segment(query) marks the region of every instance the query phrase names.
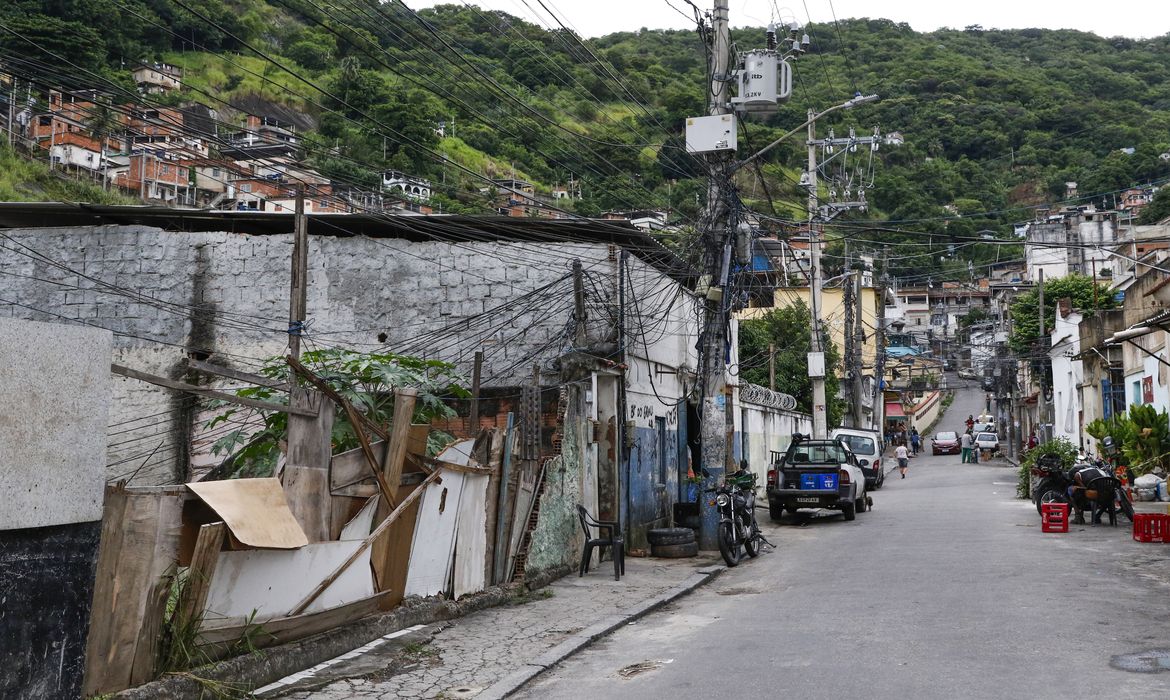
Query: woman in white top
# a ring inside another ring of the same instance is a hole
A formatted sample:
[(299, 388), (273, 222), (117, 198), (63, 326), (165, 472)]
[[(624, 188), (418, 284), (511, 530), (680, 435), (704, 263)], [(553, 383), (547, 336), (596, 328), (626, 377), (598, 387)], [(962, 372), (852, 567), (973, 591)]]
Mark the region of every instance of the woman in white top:
[(901, 478), (906, 478), (906, 476), (908, 465), (909, 454), (904, 442), (901, 442), (895, 450), (895, 456), (897, 460), (898, 466), (901, 473)]

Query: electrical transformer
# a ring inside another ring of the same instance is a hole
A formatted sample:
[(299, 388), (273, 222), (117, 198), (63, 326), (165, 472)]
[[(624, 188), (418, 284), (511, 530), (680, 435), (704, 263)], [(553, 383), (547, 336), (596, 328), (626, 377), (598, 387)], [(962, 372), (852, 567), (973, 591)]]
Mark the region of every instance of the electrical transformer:
[(775, 110), (779, 102), (790, 98), (792, 93), (792, 70), (790, 64), (774, 51), (761, 49), (747, 52), (742, 55), (741, 69), (734, 71), (738, 88), (738, 95), (730, 99), (736, 111), (747, 112), (765, 112)]

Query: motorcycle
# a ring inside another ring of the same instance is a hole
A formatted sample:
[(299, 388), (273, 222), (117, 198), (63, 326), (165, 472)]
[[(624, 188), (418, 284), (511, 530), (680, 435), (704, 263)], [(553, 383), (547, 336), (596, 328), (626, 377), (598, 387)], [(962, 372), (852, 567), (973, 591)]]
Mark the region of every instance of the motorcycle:
[[(1132, 522), (1134, 518), (1134, 510), (1127, 494), (1115, 473), (1115, 466), (1100, 459), (1084, 459), (1066, 471), (1056, 455), (1044, 455), (1038, 459), (1032, 469), (1033, 475), (1039, 477), (1040, 481), (1034, 493), (1034, 499), (1038, 512), (1042, 512), (1042, 506), (1046, 503), (1066, 503), (1080, 511), (1089, 510), (1093, 524), (1099, 523), (1102, 515), (1108, 512), (1112, 526), (1116, 524), (1116, 514), (1119, 510)], [(1073, 490), (1078, 497), (1075, 503), (1069, 498), (1070, 489), (1073, 485), (1079, 488)], [(1090, 471), (1088, 481), (1080, 473), (1087, 469), (1095, 469), (1095, 473)]]
[(771, 545), (762, 534), (755, 516), (755, 493), (756, 477), (753, 473), (742, 470), (727, 477), (722, 485), (708, 491), (716, 494), (714, 503), (719, 513), (719, 521), (717, 535), (719, 550), (728, 567), (736, 567), (742, 558), (741, 552), (745, 550), (750, 557), (755, 558), (759, 555), (764, 544)]

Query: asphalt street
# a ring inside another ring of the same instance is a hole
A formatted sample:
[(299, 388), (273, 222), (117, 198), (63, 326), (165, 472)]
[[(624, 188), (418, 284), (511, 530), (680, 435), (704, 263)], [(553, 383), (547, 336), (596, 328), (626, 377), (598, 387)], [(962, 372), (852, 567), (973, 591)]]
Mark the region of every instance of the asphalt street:
[[(542, 676), (519, 694), (525, 698), (709, 698), (713, 697), (870, 698), (1170, 698), (1170, 545), (1134, 543), (1128, 520), (1117, 526), (1074, 526), (1068, 534), (1043, 534), (1034, 505), (1015, 498), (1015, 470), (1002, 461), (964, 466), (957, 456), (930, 457), (928, 449), (912, 462), (905, 481), (891, 470), (882, 489), (874, 493), (874, 509), (848, 524), (833, 511), (800, 513), (771, 524), (764, 509), (757, 513), (776, 549), (724, 573), (714, 583), (597, 643)], [(981, 413), (985, 394), (974, 386), (961, 389), (937, 429), (960, 429), (967, 415)]]

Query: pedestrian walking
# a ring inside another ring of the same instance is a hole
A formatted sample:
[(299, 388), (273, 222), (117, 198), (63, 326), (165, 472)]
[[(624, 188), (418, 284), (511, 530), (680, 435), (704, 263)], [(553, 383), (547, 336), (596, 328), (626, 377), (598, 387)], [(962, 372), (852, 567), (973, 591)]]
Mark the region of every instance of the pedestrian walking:
[(916, 428), (912, 428), (910, 437), (912, 450), (912, 454), (916, 456), (919, 453), (921, 444), (921, 438)]
[(895, 456), (897, 460), (898, 467), (901, 473), (901, 478), (905, 479), (907, 475), (909, 454), (908, 450), (904, 442), (901, 442), (895, 450)]
[(972, 452), (973, 442), (971, 433), (969, 430), (963, 433), (960, 438), (961, 454), (961, 463), (968, 463), (972, 461)]

